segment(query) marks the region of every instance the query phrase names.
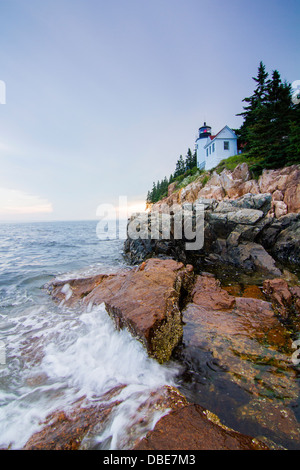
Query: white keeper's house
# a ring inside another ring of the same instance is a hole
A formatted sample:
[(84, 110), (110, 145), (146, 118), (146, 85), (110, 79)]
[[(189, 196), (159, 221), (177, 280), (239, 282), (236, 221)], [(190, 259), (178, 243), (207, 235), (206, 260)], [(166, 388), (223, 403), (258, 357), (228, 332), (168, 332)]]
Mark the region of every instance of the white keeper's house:
[(212, 135), (211, 131), (211, 127), (206, 125), (205, 121), (203, 126), (199, 128), (199, 135), (196, 140), (197, 162), (199, 169), (209, 170), (217, 166), (220, 162), (222, 160), (238, 154), (237, 137), (233, 130), (228, 127), (227, 125), (215, 135)]

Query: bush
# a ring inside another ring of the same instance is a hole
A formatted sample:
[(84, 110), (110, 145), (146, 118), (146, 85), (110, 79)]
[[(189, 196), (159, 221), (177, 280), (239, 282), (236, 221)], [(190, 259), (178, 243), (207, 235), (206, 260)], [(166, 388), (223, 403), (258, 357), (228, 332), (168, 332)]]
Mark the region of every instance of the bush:
[(263, 159), (259, 158), (252, 157), (245, 153), (237, 155), (236, 155), (223, 160), (217, 165), (214, 170), (219, 174), (225, 169), (233, 171), (236, 167), (236, 166), (242, 163), (247, 163), (249, 167), (252, 166), (261, 164)]

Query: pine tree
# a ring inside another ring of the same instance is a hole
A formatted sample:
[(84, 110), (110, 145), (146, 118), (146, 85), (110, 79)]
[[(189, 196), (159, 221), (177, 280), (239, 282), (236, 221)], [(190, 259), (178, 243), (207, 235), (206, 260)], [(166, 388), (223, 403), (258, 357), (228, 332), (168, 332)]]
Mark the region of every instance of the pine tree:
[(265, 69), (265, 65), (260, 61), (257, 77), (251, 77), (256, 83), (256, 87), (253, 94), (249, 97), (244, 98), (243, 101), (248, 105), (243, 107), (244, 111), (237, 116), (244, 116), (244, 121), (239, 131), (240, 140), (246, 150), (251, 149), (252, 145), (252, 139), (257, 135), (256, 132), (259, 133), (259, 129), (251, 129), (251, 126), (255, 126), (257, 124), (258, 120), (263, 119), (262, 112), (262, 108), (265, 104), (268, 81), (267, 83), (268, 74)]
[(177, 160), (176, 166), (174, 174), (174, 178), (175, 178), (183, 174), (184, 174), (185, 170), (185, 163), (182, 155), (181, 154), (179, 160)]
[(264, 156), (264, 166), (271, 168), (282, 167), (287, 163), (290, 132), (290, 124), (292, 116), (291, 86), (286, 83), (282, 83), (280, 75), (278, 71), (274, 70), (272, 74), (272, 80), (269, 81), (267, 97), (265, 118), (268, 124), (268, 133), (264, 136), (267, 152)]
[(155, 182), (153, 182), (153, 185), (151, 193), (151, 201), (152, 203), (156, 202), (157, 190), (157, 188)]
[(193, 165), (193, 167), (197, 167), (197, 153), (195, 149), (192, 159)]
[(185, 171), (191, 170), (193, 167), (193, 158), (192, 153), (190, 147), (187, 152), (185, 163)]
[(248, 104), (240, 115), (244, 116), (244, 121), (238, 133), (241, 143), (243, 144), (248, 156), (261, 159), (261, 167), (272, 168), (276, 168), (284, 166), (288, 161), (297, 159), (298, 149), (298, 141), (297, 130), (299, 126), (296, 116), (295, 110), (293, 109), (290, 84), (282, 81), (278, 70), (274, 70), (270, 79), (267, 80), (268, 74), (265, 70), (265, 65), (261, 62), (259, 66), (257, 77), (252, 79), (256, 82), (256, 87), (252, 96), (243, 100)]

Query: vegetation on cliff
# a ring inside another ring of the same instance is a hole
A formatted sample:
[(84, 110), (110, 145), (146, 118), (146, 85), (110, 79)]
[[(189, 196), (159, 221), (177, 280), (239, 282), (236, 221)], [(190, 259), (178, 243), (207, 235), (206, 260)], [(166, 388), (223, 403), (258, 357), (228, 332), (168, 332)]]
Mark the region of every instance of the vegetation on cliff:
[[(252, 77), (256, 85), (252, 95), (241, 100), (245, 103), (243, 111), (237, 115), (243, 117), (243, 122), (240, 128), (235, 130), (242, 153), (222, 161), (215, 169), (219, 174), (224, 168), (232, 170), (239, 164), (244, 162), (248, 164), (251, 173), (254, 178), (259, 176), (263, 169), (274, 169), (300, 163), (300, 105), (293, 103), (291, 83), (283, 82), (278, 71), (274, 69), (270, 79), (264, 65), (261, 61), (258, 68), (257, 77)], [(177, 188), (184, 187), (201, 176), (205, 179), (209, 179), (210, 172), (200, 171), (197, 167), (197, 156), (189, 148), (185, 159), (181, 156), (177, 161), (174, 173), (158, 182), (153, 184), (152, 190), (147, 193), (147, 203), (154, 203), (164, 198), (168, 193), (168, 185), (175, 182)]]
[(246, 104), (243, 112), (239, 114), (244, 118), (242, 126), (236, 131), (242, 146), (248, 158), (259, 157), (260, 161), (257, 165), (259, 169), (270, 168), (278, 168), (300, 162), (300, 110), (299, 105), (293, 103), (292, 98), (292, 89), (291, 84), (282, 81), (278, 71), (274, 70), (270, 79), (264, 64), (260, 62), (257, 77), (252, 77), (256, 84), (256, 88), (251, 96), (243, 99)]
[[(153, 182), (152, 190), (148, 191), (147, 198), (147, 203), (154, 203), (160, 200), (168, 194), (168, 188), (169, 184), (175, 182), (179, 184), (186, 178), (195, 176), (201, 173), (197, 170), (197, 157), (196, 152), (192, 153), (189, 147), (185, 160), (181, 154), (177, 161), (174, 173), (169, 176), (169, 178), (166, 177), (157, 183)], [(185, 184), (189, 184), (191, 182), (190, 180)]]

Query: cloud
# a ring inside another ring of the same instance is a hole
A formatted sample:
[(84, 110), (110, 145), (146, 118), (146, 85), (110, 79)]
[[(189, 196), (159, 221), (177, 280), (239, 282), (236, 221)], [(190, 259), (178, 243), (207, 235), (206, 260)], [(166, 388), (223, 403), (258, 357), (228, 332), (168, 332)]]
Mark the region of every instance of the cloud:
[(52, 213), (53, 211), (52, 204), (48, 201), (38, 196), (26, 193), (20, 190), (16, 190), (3, 188), (0, 188), (0, 215), (10, 216), (21, 215), (31, 215), (45, 213)]

